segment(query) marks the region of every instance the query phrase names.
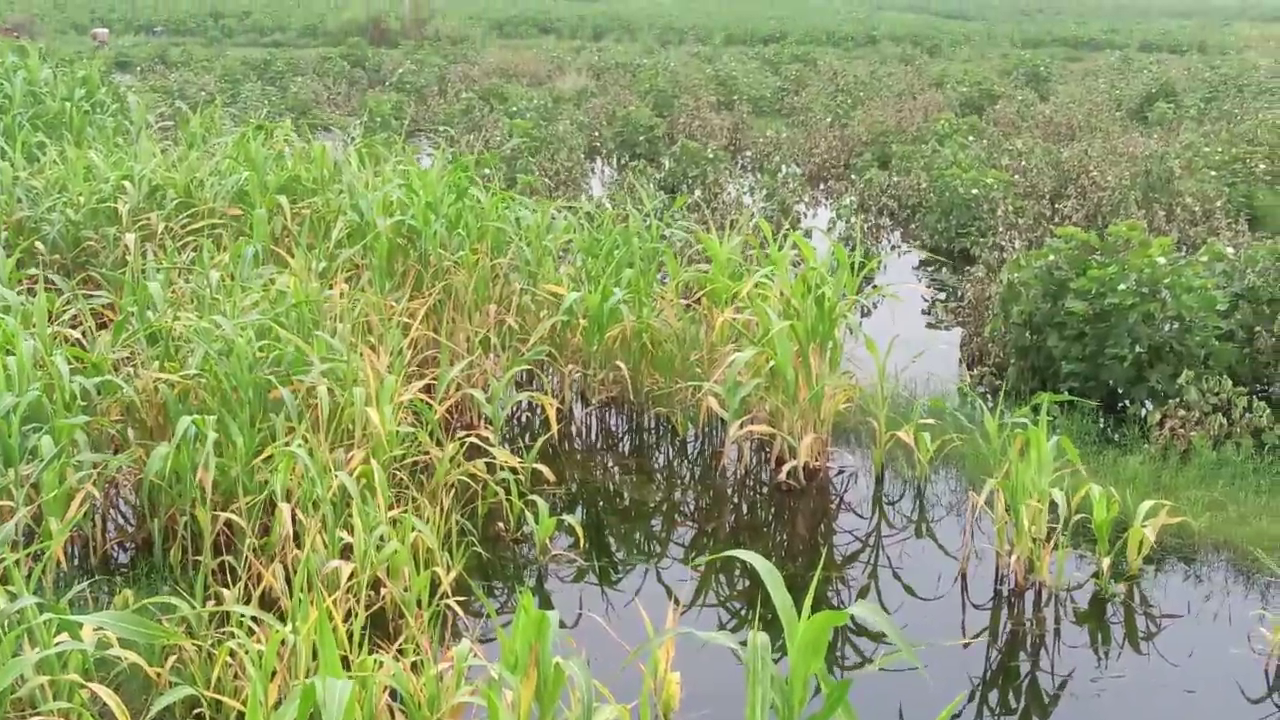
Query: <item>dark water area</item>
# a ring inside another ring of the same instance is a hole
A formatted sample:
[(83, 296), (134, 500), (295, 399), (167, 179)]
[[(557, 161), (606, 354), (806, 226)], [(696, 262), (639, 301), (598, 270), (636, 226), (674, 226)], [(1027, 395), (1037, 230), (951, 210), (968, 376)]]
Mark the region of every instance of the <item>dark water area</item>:
[[(584, 537), (566, 533), (554, 545), (565, 553), (543, 563), (522, 548), (497, 546), (472, 577), (500, 609), (509, 609), (518, 589), (531, 588), (542, 607), (558, 611), (572, 651), (586, 656), (595, 677), (622, 703), (636, 700), (643, 676), (628, 654), (648, 638), (644, 614), (660, 627), (672, 602), (680, 604), (679, 626), (742, 635), (756, 622), (780, 643), (782, 633), (762, 586), (744, 562), (725, 558), (695, 569), (695, 560), (733, 547), (756, 551), (777, 565), (798, 604), (816, 575), (815, 609), (843, 608), (862, 598), (879, 604), (919, 648), (922, 670), (898, 665), (867, 672), (877, 657), (893, 650), (875, 631), (855, 623), (839, 630), (826, 662), (838, 677), (860, 672), (850, 696), (861, 718), (933, 718), (964, 693), (956, 718), (1253, 718), (1280, 717), (1280, 685), (1253, 647), (1270, 597), (1266, 583), (1222, 561), (1160, 559), (1137, 581), (1112, 596), (1095, 591), (1088, 559), (1069, 558), (1062, 589), (1015, 592), (999, 579), (989, 531), (980, 526), (967, 545), (969, 486), (954, 473), (942, 470), (927, 479), (872, 474), (869, 456), (848, 439), (834, 455), (829, 480), (791, 493), (773, 489), (771, 466), (765, 454), (724, 449), (724, 435), (716, 430), (689, 430), (624, 404), (567, 407), (560, 434), (541, 457), (559, 479), (544, 495), (554, 511), (577, 519)], [(880, 277), (896, 294), (862, 323), (883, 344), (898, 336), (890, 365), (901, 382), (937, 390), (958, 381), (958, 333), (926, 328), (926, 292), (913, 271), (917, 258), (908, 253), (890, 257)], [(675, 667), (684, 681), (680, 717), (717, 720), (743, 717), (744, 671), (730, 651), (686, 635), (677, 642)], [(512, 428), (513, 443), (529, 442), (550, 430), (535, 420)], [(850, 364), (865, 371), (865, 353), (855, 346), (846, 355)]]
[[(1067, 562), (1067, 590), (1014, 592), (998, 580), (989, 534), (979, 531), (964, 574), (967, 488), (960, 478), (942, 472), (925, 482), (890, 476), (877, 482), (864, 453), (842, 452), (829, 482), (788, 493), (771, 488), (766, 457), (734, 457), (720, 469), (713, 458), (723, 438), (700, 439), (617, 407), (583, 411), (574, 419), (560, 447), (546, 451), (563, 489), (549, 497), (553, 510), (577, 518), (586, 544), (566, 535), (556, 546), (574, 557), (542, 565), (498, 551), (476, 579), (500, 595), (531, 586), (542, 607), (558, 610), (574, 649), (586, 655), (595, 676), (623, 703), (638, 697), (642, 676), (627, 655), (649, 637), (641, 610), (660, 626), (672, 600), (681, 604), (680, 626), (741, 634), (756, 620), (776, 639), (782, 636), (762, 587), (745, 564), (728, 558), (694, 570), (693, 561), (720, 550), (746, 547), (776, 563), (798, 603), (816, 574), (815, 609), (846, 607), (859, 598), (879, 603), (920, 649), (923, 672), (898, 666), (860, 676), (851, 696), (862, 718), (933, 718), (962, 692), (968, 696), (955, 718), (1266, 717), (1280, 711), (1280, 686), (1267, 674), (1264, 659), (1250, 648), (1269, 598), (1264, 585), (1220, 562), (1161, 561), (1138, 582), (1111, 596), (1094, 592), (1088, 560)], [(731, 652), (685, 636), (677, 644), (675, 669), (683, 674), (682, 717), (743, 718), (744, 674)], [(839, 631), (827, 662), (837, 675), (858, 672), (891, 648), (869, 629), (853, 623)]]

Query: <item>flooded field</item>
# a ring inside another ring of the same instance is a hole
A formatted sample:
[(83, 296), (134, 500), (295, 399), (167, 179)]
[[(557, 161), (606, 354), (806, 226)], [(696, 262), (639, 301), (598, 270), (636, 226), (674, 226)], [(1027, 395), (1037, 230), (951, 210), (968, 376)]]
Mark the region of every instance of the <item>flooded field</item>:
[(0, 19), (0, 468), (0, 717), (16, 720), (718, 720), (1266, 718), (1280, 716), (1280, 603), (1264, 575), (1280, 576), (1276, 347), (1275, 138), (1264, 98), (1276, 43), (1255, 14), (1203, 36), (1189, 21), (1072, 23), (1050, 13), (1030, 27), (856, 6), (780, 12), (777, 2), (699, 10), (630, 2), (406, 3), (147, 8), (79, 1)]
[[(852, 448), (837, 452), (829, 483), (786, 494), (771, 488), (767, 463), (736, 462), (717, 468), (718, 438), (700, 438), (617, 408), (602, 407), (578, 413), (544, 458), (561, 482), (546, 495), (555, 511), (577, 518), (587, 544), (567, 536), (557, 545), (573, 555), (538, 569), (497, 549), (476, 579), (501, 595), (528, 583), (544, 608), (557, 610), (573, 646), (565, 652), (585, 654), (595, 676), (623, 702), (640, 694), (642, 677), (629, 653), (649, 637), (644, 615), (660, 624), (671, 602), (681, 606), (679, 625), (703, 631), (726, 631), (740, 637), (756, 617), (778, 637), (776, 621), (757, 579), (742, 563), (725, 558), (706, 568), (690, 567), (700, 557), (736, 547), (754, 550), (777, 563), (798, 603), (816, 573), (815, 609), (844, 607), (864, 597), (879, 603), (920, 647), (923, 672), (894, 665), (856, 680), (851, 697), (864, 718), (932, 718), (961, 692), (966, 695), (954, 718), (1050, 718), (1072, 720), (1124, 716), (1270, 718), (1280, 709), (1280, 685), (1255, 647), (1260, 610), (1272, 599), (1266, 583), (1221, 561), (1165, 559), (1114, 596), (1096, 591), (1089, 564), (1068, 561), (1063, 590), (1013, 591), (998, 575), (986, 527), (968, 539), (970, 492), (965, 482), (942, 471), (927, 483), (889, 476), (877, 482), (865, 453)], [(686, 636), (678, 644), (675, 667), (683, 675), (682, 717), (719, 719), (743, 717), (744, 671), (730, 652)], [(873, 630), (854, 624), (837, 631), (827, 662), (837, 676), (854, 674), (891, 649)]]
[[(827, 661), (837, 678), (861, 672), (850, 697), (864, 718), (932, 718), (962, 693), (965, 697), (952, 717), (1081, 720), (1127, 716), (1265, 718), (1280, 714), (1280, 678), (1256, 649), (1260, 612), (1273, 598), (1269, 582), (1218, 558), (1163, 558), (1140, 579), (1111, 594), (1098, 590), (1090, 563), (1067, 558), (1060, 587), (1014, 591), (998, 569), (987, 523), (972, 520), (973, 487), (951, 470), (939, 469), (926, 482), (890, 473), (877, 479), (868, 454), (850, 437), (835, 449), (827, 482), (792, 493), (775, 490), (767, 457), (723, 452), (724, 436), (680, 429), (631, 406), (576, 404), (557, 438), (540, 456), (560, 482), (545, 493), (553, 511), (576, 519), (584, 540), (565, 533), (555, 544), (564, 554), (542, 566), (495, 546), (475, 578), (489, 592), (508, 597), (527, 583), (545, 609), (557, 611), (571, 645), (565, 651), (586, 655), (594, 675), (623, 702), (640, 695), (644, 678), (631, 651), (642, 646), (673, 603), (678, 606), (680, 627), (742, 636), (756, 619), (780, 637), (777, 621), (757, 577), (732, 558), (694, 568), (702, 557), (733, 548), (752, 549), (777, 564), (798, 604), (817, 575), (814, 612), (869, 598), (881, 606), (919, 647), (923, 669), (871, 666), (894, 649), (875, 631), (855, 623), (837, 631)], [(861, 326), (881, 348), (894, 344), (886, 363), (903, 386), (943, 394), (958, 383), (958, 332), (932, 329), (925, 309), (929, 281), (916, 273), (917, 254), (907, 250), (890, 254), (875, 281), (888, 294)], [(683, 679), (682, 717), (718, 720), (744, 716), (744, 673), (734, 654), (689, 635), (679, 640), (675, 664)], [(844, 359), (854, 373), (868, 373), (871, 360), (862, 343), (851, 344)], [(550, 429), (544, 426), (515, 432), (527, 441)]]

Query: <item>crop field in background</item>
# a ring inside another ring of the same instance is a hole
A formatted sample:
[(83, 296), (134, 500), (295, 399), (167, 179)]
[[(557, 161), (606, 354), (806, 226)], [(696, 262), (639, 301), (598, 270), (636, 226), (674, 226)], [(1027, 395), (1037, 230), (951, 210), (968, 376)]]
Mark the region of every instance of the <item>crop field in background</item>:
[[(7, 718), (459, 718), (682, 717), (687, 676), (676, 668), (677, 636), (696, 635), (739, 665), (747, 718), (855, 718), (852, 675), (835, 670), (845, 627), (912, 662), (920, 649), (882, 601), (859, 590), (837, 603), (824, 595), (845, 561), (831, 541), (838, 466), (856, 447), (863, 486), (880, 505), (887, 486), (927, 489), (956, 473), (967, 488), (946, 511), (965, 528), (950, 562), (958, 579), (990, 571), (999, 594), (1034, 604), (1089, 588), (1088, 615), (1121, 615), (1133, 646), (1135, 595), (1170, 562), (1213, 549), (1254, 572), (1280, 553), (1280, 85), (1280, 2), (1129, 2), (641, 2), (637, 0), (1, 1), (0, 59), (0, 712)], [(615, 698), (568, 638), (562, 619), (524, 579), (498, 592), (485, 579), (580, 563), (575, 583), (599, 583), (623, 552), (609, 532), (643, 535), (633, 553), (655, 553), (673, 507), (701, 531), (696, 569), (708, 584), (754, 587), (749, 619), (713, 633), (683, 627), (680, 613), (645, 618), (638, 694)], [(903, 246), (921, 254), (931, 324), (961, 329), (962, 384), (935, 398), (912, 395), (889, 370), (894, 347), (866, 333), (863, 322), (894, 299), (875, 279)], [(626, 421), (596, 430), (629, 451), (578, 448), (573, 433), (597, 410)], [(1274, 703), (1275, 615), (1266, 615), (1257, 642)], [(821, 237), (800, 228), (816, 208), (833, 220)], [(641, 495), (644, 475), (662, 476), (662, 500)], [(963, 696), (937, 717), (978, 716)], [(870, 368), (849, 368), (851, 347), (870, 356)], [(111, 29), (106, 48), (87, 39), (93, 27)], [(587, 505), (622, 514), (611, 521), (587, 515)], [(483, 643), (474, 622), (500, 628)]]

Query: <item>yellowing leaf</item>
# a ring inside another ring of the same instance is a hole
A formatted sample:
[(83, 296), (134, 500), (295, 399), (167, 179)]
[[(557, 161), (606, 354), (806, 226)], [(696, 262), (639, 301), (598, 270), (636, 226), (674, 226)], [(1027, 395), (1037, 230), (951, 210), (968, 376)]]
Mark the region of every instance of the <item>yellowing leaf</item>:
[(102, 700), (103, 704), (109, 709), (116, 720), (131, 720), (131, 716), (121, 699), (115, 692), (105, 686), (98, 683), (90, 682), (86, 682), (85, 685), (89, 689)]

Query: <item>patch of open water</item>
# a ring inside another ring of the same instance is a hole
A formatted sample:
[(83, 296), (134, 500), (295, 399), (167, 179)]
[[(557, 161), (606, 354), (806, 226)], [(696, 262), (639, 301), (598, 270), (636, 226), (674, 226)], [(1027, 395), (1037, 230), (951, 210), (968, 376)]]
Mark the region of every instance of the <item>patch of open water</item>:
[[(1165, 558), (1115, 597), (1094, 591), (1089, 561), (1071, 558), (1064, 590), (1010, 591), (999, 580), (988, 532), (980, 528), (972, 545), (964, 542), (969, 491), (964, 480), (944, 470), (927, 480), (873, 476), (868, 455), (847, 441), (837, 452), (831, 480), (793, 493), (773, 491), (768, 460), (737, 455), (721, 467), (722, 435), (686, 431), (630, 407), (569, 407), (561, 435), (542, 458), (559, 478), (551, 508), (579, 520), (586, 543), (562, 536), (558, 546), (581, 560), (540, 565), (497, 551), (475, 577), (491, 596), (510, 599), (517, 588), (531, 587), (542, 606), (558, 610), (573, 649), (585, 655), (596, 678), (624, 703), (638, 698), (643, 676), (628, 655), (649, 637), (641, 611), (660, 625), (672, 600), (681, 603), (680, 626), (742, 635), (755, 618), (776, 639), (782, 637), (762, 587), (745, 565), (729, 558), (694, 570), (697, 559), (734, 547), (754, 550), (777, 564), (798, 604), (815, 574), (818, 579), (815, 609), (846, 607), (857, 599), (872, 599), (887, 611), (919, 650), (923, 671), (897, 666), (860, 676), (850, 696), (862, 718), (934, 718), (960, 694), (965, 696), (953, 719), (1024, 718), (1074, 720), (1121, 717), (1256, 718), (1280, 716), (1280, 682), (1253, 648), (1259, 611), (1271, 601), (1265, 584), (1211, 558), (1191, 565)], [(897, 337), (888, 365), (900, 383), (933, 392), (954, 388), (959, 382), (959, 332), (928, 328), (926, 283), (916, 275), (917, 255), (908, 249), (887, 255), (876, 282), (891, 292), (861, 326), (882, 347)], [(675, 669), (683, 674), (682, 718), (743, 718), (744, 672), (732, 653), (686, 635), (677, 642)], [(864, 671), (878, 655), (892, 651), (872, 630), (854, 623), (838, 632), (827, 662), (838, 676)], [(860, 372), (868, 372), (871, 360), (862, 344), (850, 343), (845, 359)], [(808, 225), (826, 227), (821, 214)]]
[[(920, 272), (921, 255), (898, 237), (889, 237), (884, 244), (888, 249), (882, 256), (874, 284), (885, 293), (885, 299), (859, 323), (860, 332), (874, 341), (884, 357), (888, 373), (898, 387), (915, 393), (932, 395), (949, 393), (960, 384), (960, 328), (938, 329), (929, 326), (930, 279)], [(805, 214), (802, 226), (820, 253), (828, 252), (831, 240), (828, 234), (834, 224), (829, 206), (821, 205)], [(852, 336), (846, 343), (844, 363), (858, 377), (868, 380), (874, 379), (874, 360), (865, 342)]]
[[(1280, 711), (1280, 687), (1250, 644), (1258, 613), (1270, 600), (1265, 586), (1220, 561), (1186, 564), (1166, 558), (1115, 597), (1094, 592), (1087, 560), (1068, 561), (1066, 590), (1013, 592), (998, 581), (988, 533), (980, 529), (968, 553), (965, 542), (967, 487), (961, 478), (944, 471), (925, 481), (899, 477), (873, 478), (867, 454), (851, 449), (840, 452), (830, 481), (787, 494), (771, 489), (768, 460), (737, 455), (722, 469), (716, 464), (723, 437), (684, 432), (649, 415), (616, 406), (577, 407), (558, 441), (542, 458), (558, 476), (558, 490), (548, 496), (554, 511), (575, 517), (582, 526), (585, 544), (564, 536), (556, 546), (581, 559), (541, 565), (497, 549), (475, 576), (491, 597), (510, 599), (518, 588), (531, 587), (543, 607), (558, 609), (573, 648), (587, 657), (595, 677), (624, 702), (637, 698), (643, 677), (627, 655), (648, 638), (641, 610), (660, 625), (672, 599), (683, 606), (680, 626), (742, 635), (756, 616), (775, 639), (782, 636), (762, 588), (744, 564), (728, 558), (694, 570), (694, 560), (728, 548), (752, 549), (776, 563), (797, 603), (817, 575), (816, 609), (846, 607), (860, 597), (879, 603), (920, 649), (923, 672), (899, 665), (860, 676), (852, 686), (852, 700), (863, 718), (933, 718), (962, 692), (967, 696), (954, 718), (1049, 718), (1075, 720), (1118, 717), (1257, 718)], [(744, 673), (732, 653), (689, 636), (677, 642), (675, 669), (683, 674), (682, 718), (743, 718)], [(838, 632), (827, 662), (838, 676), (858, 672), (888, 648), (872, 630), (854, 623)], [(960, 557), (970, 556), (967, 572), (960, 573)]]

